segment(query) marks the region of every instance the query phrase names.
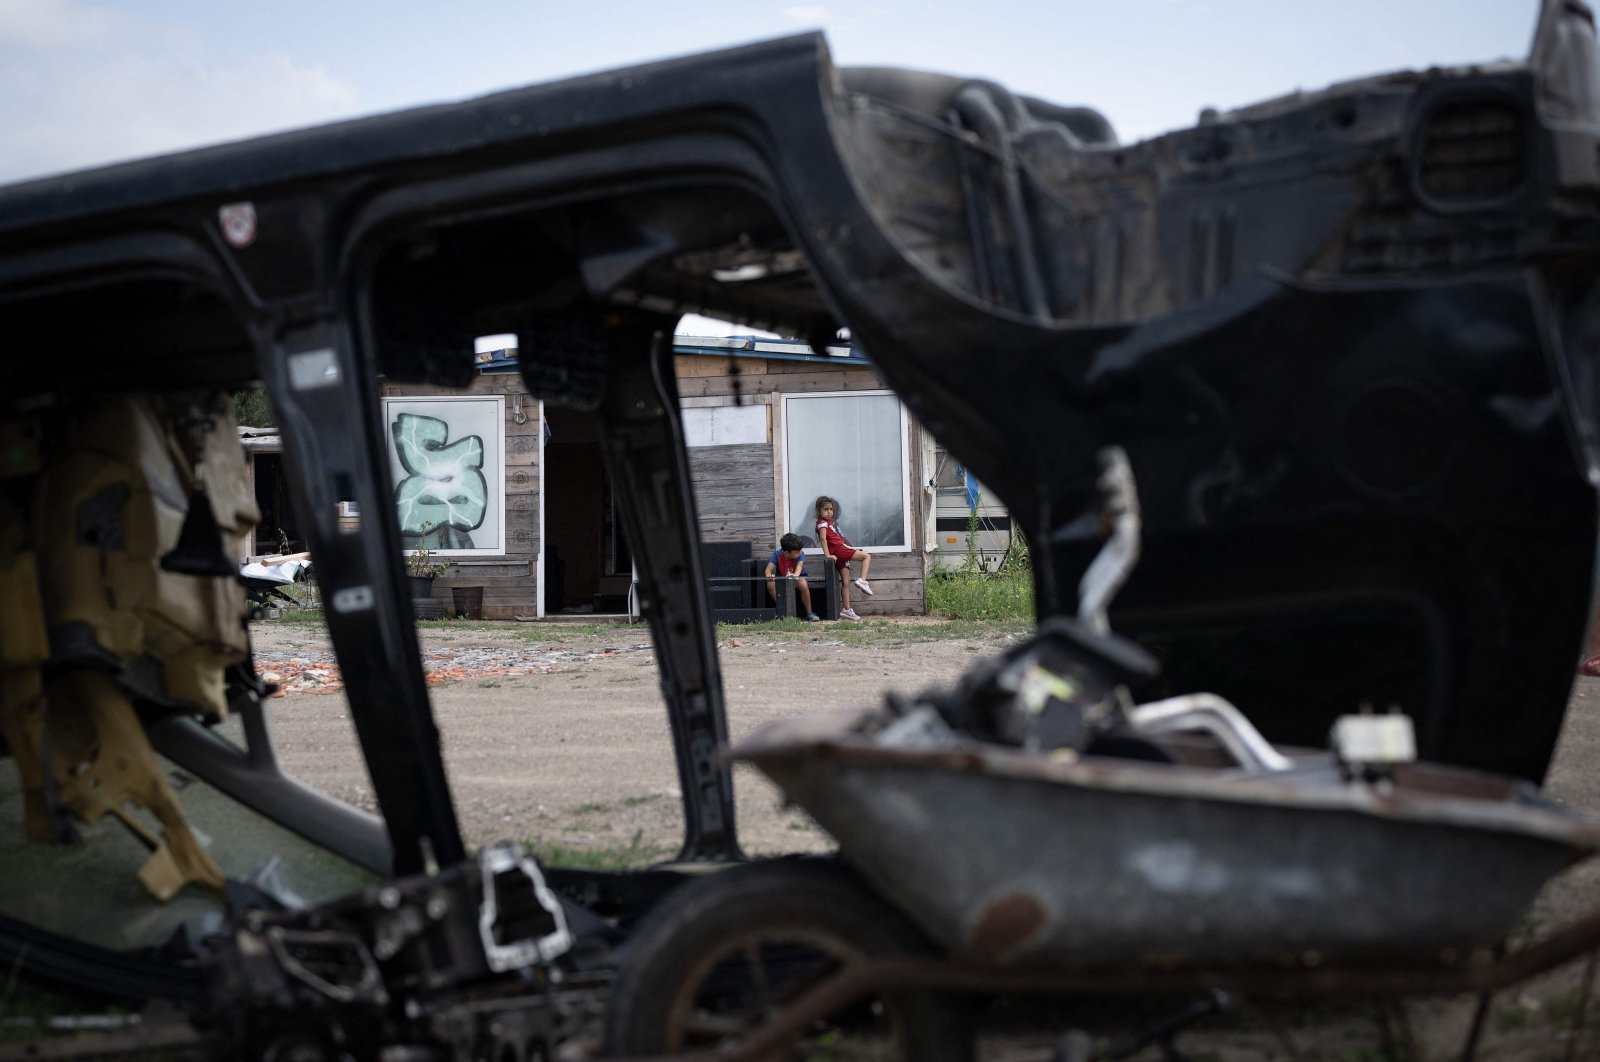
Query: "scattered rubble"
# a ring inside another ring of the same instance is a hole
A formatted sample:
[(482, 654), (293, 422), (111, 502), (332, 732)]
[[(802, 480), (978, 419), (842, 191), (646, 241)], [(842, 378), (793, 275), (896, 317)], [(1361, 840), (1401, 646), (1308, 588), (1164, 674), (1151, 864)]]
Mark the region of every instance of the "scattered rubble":
[[(652, 647), (647, 643), (592, 650), (556, 648), (534, 644), (524, 647), (456, 647), (427, 649), (421, 654), (426, 680), (430, 686), (479, 678), (557, 673), (600, 658), (637, 653), (649, 653)], [(255, 653), (255, 667), (261, 680), (277, 687), (272, 696), (326, 693), (342, 690), (344, 683), (332, 651), (269, 651)]]

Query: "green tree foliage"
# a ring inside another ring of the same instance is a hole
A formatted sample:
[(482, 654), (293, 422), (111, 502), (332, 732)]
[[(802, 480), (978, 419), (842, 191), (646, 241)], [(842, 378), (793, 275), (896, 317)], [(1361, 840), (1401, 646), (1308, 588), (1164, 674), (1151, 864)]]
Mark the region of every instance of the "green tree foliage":
[(237, 419), (240, 426), (260, 428), (276, 427), (275, 417), (265, 389), (257, 387), (235, 392), (233, 396)]

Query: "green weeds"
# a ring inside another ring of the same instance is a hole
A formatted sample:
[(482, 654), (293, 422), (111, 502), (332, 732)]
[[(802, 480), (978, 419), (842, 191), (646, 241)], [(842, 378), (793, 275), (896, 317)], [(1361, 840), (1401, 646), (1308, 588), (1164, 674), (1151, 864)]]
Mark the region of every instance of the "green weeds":
[(1003, 568), (999, 572), (934, 570), (927, 581), (926, 597), (929, 614), (963, 620), (1031, 622), (1034, 615), (1032, 572)]
[(526, 845), (544, 865), (600, 870), (625, 870), (642, 868), (661, 861), (673, 853), (667, 845), (644, 841), (642, 830), (636, 830), (628, 844), (613, 844), (591, 847), (573, 845), (557, 841), (529, 840)]

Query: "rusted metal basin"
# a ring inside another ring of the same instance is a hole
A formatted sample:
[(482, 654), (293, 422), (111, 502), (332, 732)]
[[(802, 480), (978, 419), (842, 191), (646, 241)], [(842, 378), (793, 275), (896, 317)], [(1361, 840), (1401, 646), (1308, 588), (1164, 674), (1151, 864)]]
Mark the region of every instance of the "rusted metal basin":
[(1600, 822), (1543, 800), (1526, 784), (1456, 768), (1407, 764), (1383, 784), (1346, 783), (1328, 758), (1305, 758), (1292, 771), (1266, 774), (1090, 757), (1069, 761), (963, 740), (938, 748), (885, 747), (861, 728), (873, 713), (857, 711), (783, 721), (760, 730), (733, 750), (730, 757), (755, 764), (838, 840), (843, 856), (950, 952), (989, 962), (1214, 961), (1384, 957), (1448, 960), (1505, 938), (1550, 876), (1600, 847)]

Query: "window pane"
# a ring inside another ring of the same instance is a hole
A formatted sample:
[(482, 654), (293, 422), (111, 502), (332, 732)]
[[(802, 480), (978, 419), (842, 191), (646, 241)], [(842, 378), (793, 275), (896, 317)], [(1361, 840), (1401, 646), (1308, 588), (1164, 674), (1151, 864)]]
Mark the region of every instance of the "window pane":
[(814, 542), (814, 500), (820, 495), (829, 495), (840, 501), (839, 528), (846, 538), (860, 547), (905, 546), (903, 437), (899, 401), (892, 395), (862, 395), (858, 396), (790, 397), (785, 408), (788, 465), (787, 474), (790, 530)]

